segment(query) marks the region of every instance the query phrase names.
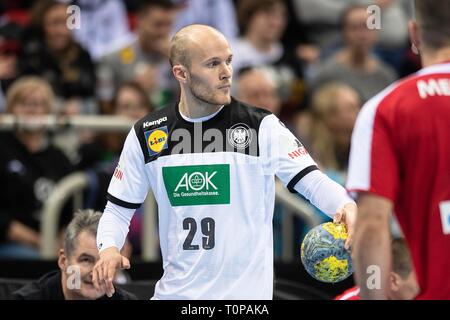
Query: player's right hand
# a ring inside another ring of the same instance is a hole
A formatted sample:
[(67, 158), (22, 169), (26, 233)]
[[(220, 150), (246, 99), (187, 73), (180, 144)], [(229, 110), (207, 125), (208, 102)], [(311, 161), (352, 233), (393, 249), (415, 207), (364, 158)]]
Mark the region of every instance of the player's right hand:
[(113, 285), (113, 281), (115, 277), (117, 270), (122, 269), (130, 269), (130, 263), (128, 259), (120, 254), (118, 248), (114, 247), (110, 247), (100, 252), (100, 258), (95, 265), (92, 272), (93, 272), (92, 277), (94, 286), (99, 292), (103, 287), (108, 297), (110, 297), (114, 294), (115, 290)]
[(352, 245), (355, 227), (357, 214), (357, 207), (355, 203), (348, 203), (339, 209), (334, 216), (333, 223), (344, 223), (347, 229), (348, 236), (345, 242), (344, 246), (346, 250), (350, 250), (351, 245)]

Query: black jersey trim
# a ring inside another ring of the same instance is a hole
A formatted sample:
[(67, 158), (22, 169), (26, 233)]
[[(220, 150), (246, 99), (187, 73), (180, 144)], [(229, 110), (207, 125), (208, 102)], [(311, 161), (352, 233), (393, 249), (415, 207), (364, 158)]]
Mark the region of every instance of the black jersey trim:
[(132, 209), (138, 209), (143, 204), (130, 203), (119, 199), (115, 197), (108, 193), (107, 196), (107, 200), (110, 201), (115, 204), (125, 208)]
[[(178, 154), (186, 154), (203, 153), (206, 148), (213, 143), (217, 143), (217, 148), (215, 147), (213, 152), (237, 152), (252, 156), (260, 156), (260, 147), (258, 139), (260, 127), (264, 118), (271, 114), (269, 111), (246, 104), (232, 98), (230, 104), (223, 107), (219, 113), (212, 118), (201, 123), (202, 134), (198, 135), (195, 130), (197, 123), (186, 121), (179, 112), (178, 103), (172, 103), (161, 109), (149, 114), (137, 122), (134, 127), (144, 158), (146, 164), (156, 160), (160, 157)], [(243, 124), (250, 128), (254, 137), (250, 140), (250, 144), (244, 149), (239, 149), (231, 144), (229, 134), (232, 127), (238, 124)], [(167, 126), (167, 137), (168, 141), (166, 147), (156, 154), (149, 151), (146, 132)], [(216, 137), (214, 136), (213, 140), (204, 139), (204, 133), (210, 129), (216, 129), (220, 131), (224, 138), (221, 145), (215, 141)], [(178, 140), (173, 140), (173, 133), (179, 129), (186, 130), (189, 132), (191, 139), (185, 142), (185, 136), (181, 135)], [(172, 150), (181, 143), (186, 146), (175, 153)], [(193, 140), (198, 138), (198, 142)], [(202, 146), (198, 149), (196, 146)]]
[(297, 193), (297, 192), (294, 188), (297, 183), (305, 176), (309, 173), (316, 170), (320, 170), (319, 169), (316, 165), (312, 165), (307, 167), (294, 176), (288, 184), (287, 186), (288, 190), (292, 193)]

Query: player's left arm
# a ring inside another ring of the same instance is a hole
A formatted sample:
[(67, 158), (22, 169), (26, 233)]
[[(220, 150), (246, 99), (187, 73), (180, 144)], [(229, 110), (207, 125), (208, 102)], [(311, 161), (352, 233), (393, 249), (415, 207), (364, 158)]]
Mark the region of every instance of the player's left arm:
[(360, 193), (358, 200), (358, 217), (356, 220), (356, 232), (354, 236), (353, 257), (353, 261), (355, 269), (355, 279), (360, 288), (360, 293), (361, 299), (387, 299), (387, 294), (391, 264), (391, 251), (390, 230), (389, 226), (390, 220), (390, 213), (392, 210), (392, 202), (386, 198), (370, 193)]
[(315, 206), (328, 215), (336, 222), (341, 222), (346, 225), (348, 233), (348, 237), (344, 246), (348, 249), (352, 241), (357, 211), (356, 203), (349, 197), (345, 188), (340, 185), (321, 172), (315, 162), (300, 141), (281, 123), (277, 117), (273, 115), (269, 115), (262, 121), (260, 129), (259, 139), (262, 158), (269, 160), (267, 171), (275, 173), (279, 179), (283, 182), (291, 192), (297, 192), (301, 194)]

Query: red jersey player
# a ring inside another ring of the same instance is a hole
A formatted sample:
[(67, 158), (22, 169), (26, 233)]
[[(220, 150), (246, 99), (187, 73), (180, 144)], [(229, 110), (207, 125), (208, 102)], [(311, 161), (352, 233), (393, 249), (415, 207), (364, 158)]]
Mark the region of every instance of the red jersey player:
[(386, 299), (391, 265), (389, 219), (391, 211), (396, 214), (410, 248), (421, 291), (418, 299), (450, 299), (450, 85), (450, 2), (437, 0), (415, 0), (416, 21), (409, 24), (412, 42), (420, 51), (424, 68), (416, 74), (390, 86), (367, 103), (359, 114), (353, 134), (347, 188), (358, 195), (359, 213), (355, 230), (354, 249), (355, 278), (361, 289), (361, 299)]

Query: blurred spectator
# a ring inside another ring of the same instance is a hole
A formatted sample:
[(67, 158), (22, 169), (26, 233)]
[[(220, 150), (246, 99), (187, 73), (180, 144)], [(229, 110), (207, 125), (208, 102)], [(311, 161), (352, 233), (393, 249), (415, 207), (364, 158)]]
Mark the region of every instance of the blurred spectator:
[(365, 6), (352, 6), (345, 11), (342, 17), (342, 30), (344, 41), (344, 47), (322, 64), (324, 65), (318, 67), (317, 73), (313, 80), (313, 87), (316, 88), (328, 82), (335, 81), (346, 83), (358, 91), (364, 102), (366, 101), (395, 81), (396, 75), (393, 70), (372, 54), (373, 49), (377, 38), (377, 31), (369, 29), (366, 23), (368, 18), (368, 14)]
[(177, 31), (183, 27), (192, 24), (202, 24), (211, 26), (217, 29), (224, 34), (227, 39), (231, 40), (235, 39), (238, 35), (239, 28), (238, 28), (234, 2), (231, 0), (180, 0), (174, 1), (183, 6), (177, 16), (174, 30)]
[(138, 120), (146, 115), (151, 112), (153, 108), (149, 99), (145, 94), (145, 92), (139, 84), (135, 82), (126, 82), (120, 86), (113, 101), (114, 108), (114, 112), (116, 115), (126, 117), (134, 120)]
[(311, 40), (310, 36), (307, 32), (303, 23), (299, 19), (296, 14), (295, 0), (286, 0), (285, 2), (287, 10), (287, 22), (286, 29), (282, 38), (283, 45), (287, 48), (292, 49), (296, 48), (299, 44), (310, 44), (315, 45), (315, 43)]
[(97, 74), (99, 78), (98, 91), (98, 96), (103, 106), (103, 112), (111, 113), (111, 103), (115, 92), (120, 85), (127, 81), (136, 81), (143, 87), (151, 99), (154, 105), (159, 107), (170, 101), (178, 90), (171, 72), (168, 56), (169, 37), (174, 25), (178, 7), (171, 0), (143, 1), (137, 13), (137, 36), (132, 44), (103, 58), (100, 64)]
[(91, 210), (81, 210), (77, 212), (65, 231), (64, 243), (63, 247), (59, 251), (58, 265), (60, 270), (49, 272), (36, 281), (25, 286), (13, 293), (13, 298), (17, 300), (136, 300), (137, 297), (117, 287), (111, 299), (106, 296), (104, 288), (97, 290), (94, 286), (92, 280), (92, 270), (95, 264), (99, 259), (99, 255), (96, 243), (96, 237), (98, 224), (102, 213)]
[(126, 8), (122, 0), (75, 0), (72, 4), (79, 6), (81, 13), (81, 27), (73, 30), (75, 37), (80, 44), (87, 50), (94, 61), (98, 61), (101, 57), (125, 46), (133, 40), (129, 25)]
[(336, 83), (330, 83), (316, 91), (312, 98), (312, 105), (311, 109), (312, 119), (309, 139), (310, 145), (310, 152), (325, 172), (330, 171), (340, 172), (342, 175), (338, 182), (342, 184), (345, 182), (345, 175), (348, 165), (351, 136), (356, 119), (362, 104), (357, 92), (347, 85)]
[(309, 39), (313, 43), (323, 50), (327, 50), (331, 48), (335, 48), (340, 41), (341, 35), (339, 31), (340, 23), (339, 19), (348, 6), (357, 3), (367, 3), (367, 0), (335, 0), (331, 1), (327, 0), (292, 0), (294, 9), (297, 18), (304, 26)]
[[(42, 0), (35, 3), (31, 13), (31, 24), (25, 35), (21, 55), (19, 59), (20, 74), (30, 74), (42, 76), (49, 82), (59, 98), (64, 99), (77, 97), (82, 98), (93, 98), (95, 90), (96, 81), (94, 67), (88, 52), (75, 42), (70, 31), (67, 27), (67, 5), (55, 0)], [(88, 110), (79, 110), (79, 113), (95, 112), (94, 106), (87, 102), (80, 106)]]
[[(86, 205), (97, 210), (103, 210), (106, 204), (107, 189), (111, 178), (118, 163), (121, 151), (126, 137), (126, 133), (118, 132), (111, 132), (98, 135), (92, 143), (82, 145), (80, 149), (80, 157), (81, 161), (78, 165), (78, 170), (87, 170), (91, 178), (90, 186), (86, 197), (87, 201)], [(144, 90), (136, 82), (126, 82), (118, 89), (116, 97), (113, 100), (113, 114), (127, 118), (135, 121), (143, 117), (153, 109)], [(142, 211), (138, 209), (131, 220), (130, 229), (128, 236), (133, 248), (134, 253), (139, 254), (141, 250), (142, 218)]]
[[(78, 165), (79, 169), (84, 170), (91, 167), (102, 168), (101, 171), (106, 171), (109, 176), (113, 173), (127, 133), (119, 132), (111, 132), (98, 135), (94, 142), (90, 144), (84, 145), (80, 148), (81, 159)], [(113, 110), (112, 114), (136, 121), (149, 113), (153, 109), (144, 90), (135, 82), (126, 82), (119, 87), (116, 95), (113, 100)], [(99, 204), (102, 210), (107, 201), (103, 198), (103, 202)], [(94, 204), (90, 204), (90, 207), (98, 208)]]
[(5, 94), (9, 86), (17, 78), (17, 58), (20, 46), (20, 35), (21, 29), (18, 25), (0, 19), (0, 112), (4, 112), (6, 108), (6, 101)]
[(287, 22), (287, 9), (284, 1), (280, 0), (243, 0), (238, 2), (238, 16), (242, 37), (231, 43), (233, 54), (233, 62), (234, 74), (238, 74), (242, 68), (268, 66), (278, 89), (279, 96), (282, 102), (282, 107), (280, 111), (280, 118), (285, 119), (289, 119), (294, 111), (299, 107), (303, 105), (305, 94), (307, 89), (303, 80), (303, 61), (296, 56), (295, 51), (285, 50), (281, 42), (281, 38), (285, 30)]
[(409, 43), (408, 28), (408, 21), (413, 18), (413, 2), (409, 0), (376, 0), (375, 4), (379, 6), (381, 10), (381, 27), (379, 30), (379, 37), (376, 48), (376, 53), (382, 60), (388, 64), (398, 72), (401, 66), (402, 60)]
[[(373, 4), (378, 5), (381, 10), (381, 26), (379, 39), (380, 53), (393, 64), (398, 66), (398, 50), (402, 51), (406, 43), (408, 37), (407, 26), (408, 19), (412, 16), (412, 4), (410, 0), (335, 0), (331, 1), (327, 0), (291, 0), (293, 4), (295, 15), (299, 22), (304, 26), (308, 40), (317, 45), (324, 51), (324, 57), (328, 57), (341, 43), (341, 35), (339, 32), (340, 18), (350, 5), (361, 5), (367, 10), (368, 6)], [(386, 50), (395, 53), (395, 57), (388, 56)]]
[(246, 103), (266, 109), (276, 115), (279, 114), (281, 106), (281, 100), (278, 94), (276, 84), (268, 72), (262, 69), (249, 68), (241, 70), (238, 75), (236, 83), (237, 83), (236, 94), (237, 98)]
[(280, 60), (283, 56), (284, 52), (283, 47), (280, 41), (286, 26), (286, 6), (282, 0), (242, 0), (238, 2), (237, 14), (242, 37), (238, 39), (232, 44), (232, 48), (234, 56), (232, 65), (236, 74), (241, 68), (248, 67), (265, 65), (274, 63)]
[[(392, 240), (391, 251), (392, 249), (392, 270), (389, 279), (389, 287), (388, 300), (413, 300), (419, 292), (419, 286), (417, 282), (416, 275), (413, 265), (409, 249), (404, 238), (397, 238)], [(335, 300), (360, 300), (359, 293), (360, 292), (359, 287), (353, 287), (335, 298)]]
[[(338, 83), (329, 83), (314, 92), (309, 112), (303, 112), (298, 123), (295, 131), (305, 144), (323, 172), (328, 176), (339, 184), (344, 185), (346, 179), (352, 130), (362, 104), (359, 96), (357, 92), (346, 84)], [(308, 230), (308, 226), (300, 219), (295, 219), (296, 237), (296, 242), (301, 241)], [(321, 222), (325, 222), (330, 221), (330, 217), (311, 205), (311, 209), (314, 211)]]
[[(57, 182), (72, 171), (72, 167), (69, 161), (62, 152), (50, 145), (45, 129), (38, 122), (39, 117), (50, 113), (54, 101), (52, 89), (46, 81), (35, 77), (24, 77), (13, 83), (7, 93), (7, 112), (30, 121), (37, 121), (35, 126), (31, 128), (18, 128), (12, 133), (2, 133), (0, 137), (0, 144), (2, 148), (0, 155), (0, 179), (4, 187), (0, 193), (0, 257), (37, 258), (40, 241), (39, 231), (41, 211), (43, 204), (49, 196)], [(68, 203), (60, 220), (61, 225), (68, 222)]]

